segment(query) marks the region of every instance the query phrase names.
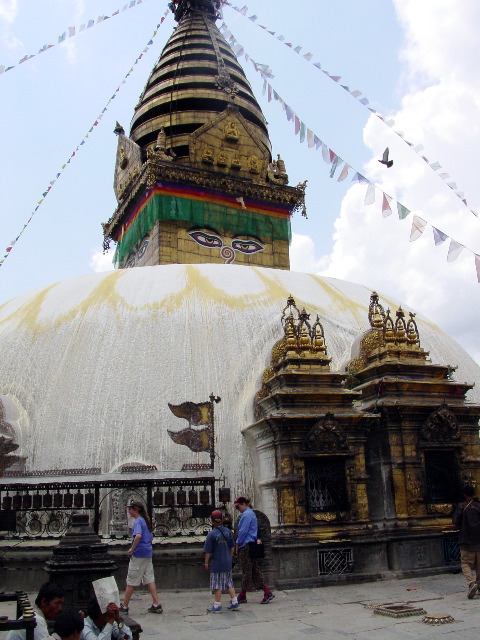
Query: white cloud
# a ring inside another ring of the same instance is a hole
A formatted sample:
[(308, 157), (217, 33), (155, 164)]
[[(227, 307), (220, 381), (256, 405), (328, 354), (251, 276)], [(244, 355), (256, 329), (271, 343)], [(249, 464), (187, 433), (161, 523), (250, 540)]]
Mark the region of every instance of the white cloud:
[(111, 252), (103, 253), (103, 250), (99, 249), (96, 249), (92, 252), (89, 263), (89, 267), (95, 272), (101, 272), (110, 271), (114, 268), (112, 263), (113, 255)]
[[(446, 263), (449, 241), (435, 248), (431, 224), (480, 255), (480, 222), (430, 168), (374, 115), (364, 128), (364, 141), (374, 154), (365, 171), (367, 177), (412, 210), (407, 219), (400, 221), (396, 212), (384, 219), (381, 214), (381, 192), (377, 191), (377, 202), (368, 208), (363, 205), (366, 185), (352, 186), (346, 194), (335, 227), (334, 246), (322, 273), (363, 283), (395, 296), (433, 320), (460, 342), (480, 362), (480, 338), (476, 328), (480, 311), (480, 286), (477, 282), (473, 254), (465, 248), (456, 262)], [(424, 153), (431, 162), (438, 160), (464, 193), (471, 208), (478, 210), (480, 203), (477, 154), (480, 143), (480, 84), (477, 67), (480, 56), (480, 42), (474, 29), (480, 20), (480, 4), (475, 0), (467, 0), (459, 5), (448, 0), (394, 0), (398, 16), (405, 30), (405, 44), (401, 54), (405, 65), (402, 80), (403, 95), (400, 112), (393, 114), (396, 124), (394, 129), (403, 131), (407, 140), (425, 145)], [(414, 242), (409, 242), (412, 220), (415, 212), (430, 223), (420, 238)], [(395, 164), (390, 170), (376, 162), (387, 145)]]
[(15, 19), (18, 9), (18, 4), (17, 0), (0, 0), (0, 19), (6, 22), (11, 24)]
[(289, 251), (290, 259), (290, 267), (292, 271), (312, 273), (315, 273), (326, 265), (326, 259), (316, 259), (314, 254), (315, 250), (313, 239), (309, 236), (300, 234), (293, 233)]

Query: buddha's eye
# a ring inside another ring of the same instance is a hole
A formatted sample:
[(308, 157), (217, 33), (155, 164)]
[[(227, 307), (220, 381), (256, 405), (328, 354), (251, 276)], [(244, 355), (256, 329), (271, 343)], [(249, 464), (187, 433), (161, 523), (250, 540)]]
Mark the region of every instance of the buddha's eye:
[(149, 242), (148, 240), (144, 240), (141, 244), (138, 250), (137, 255), (138, 259), (141, 259), (145, 253), (147, 248), (149, 244)]
[(208, 234), (204, 232), (200, 231), (193, 231), (188, 234), (199, 244), (206, 247), (213, 248), (219, 248), (223, 246), (222, 240), (217, 236)]
[(259, 251), (264, 250), (264, 247), (255, 241), (251, 240), (240, 240), (236, 239), (238, 240), (233, 240), (231, 244), (232, 248), (243, 253), (247, 254), (251, 254)]

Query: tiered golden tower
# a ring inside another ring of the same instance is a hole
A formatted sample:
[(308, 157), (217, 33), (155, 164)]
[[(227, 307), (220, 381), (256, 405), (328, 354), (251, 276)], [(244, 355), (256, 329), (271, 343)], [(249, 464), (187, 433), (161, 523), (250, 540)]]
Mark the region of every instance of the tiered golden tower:
[(114, 186), (119, 208), (104, 226), (105, 245), (112, 240), (117, 243), (115, 262), (120, 267), (178, 263), (235, 263), (289, 269), (290, 217), (295, 210), (304, 207), (304, 185), (290, 188), (284, 163), (280, 157), (273, 161), (265, 119), (242, 69), (229, 46), (215, 25), (219, 3), (212, 0), (182, 0), (171, 4), (178, 26), (168, 41), (146, 84), (135, 110), (129, 138), (119, 124), (115, 129), (118, 139)]

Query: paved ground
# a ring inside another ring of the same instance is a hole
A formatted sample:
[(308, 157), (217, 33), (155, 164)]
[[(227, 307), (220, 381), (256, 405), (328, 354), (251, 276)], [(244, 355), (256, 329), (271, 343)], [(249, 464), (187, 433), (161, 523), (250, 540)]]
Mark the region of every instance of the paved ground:
[[(162, 615), (147, 614), (149, 595), (136, 591), (130, 603), (130, 614), (139, 621), (143, 628), (142, 640), (157, 638), (181, 640), (305, 640), (311, 638), (321, 638), (325, 640), (429, 640), (435, 638), (477, 639), (480, 633), (480, 596), (472, 600), (467, 599), (462, 575), (445, 574), (418, 580), (395, 580), (357, 585), (281, 591), (276, 591), (276, 598), (267, 605), (260, 605), (261, 594), (249, 595), (250, 602), (242, 606), (239, 612), (227, 612), (228, 596), (223, 596), (224, 610), (219, 614), (207, 614), (205, 610), (213, 600), (207, 589), (193, 593), (182, 591), (161, 593), (160, 598), (165, 611)], [(397, 619), (376, 614), (369, 605), (383, 603), (393, 604), (404, 603), (422, 607), (429, 614), (449, 614), (456, 620), (452, 623), (434, 626), (423, 623), (421, 615)]]

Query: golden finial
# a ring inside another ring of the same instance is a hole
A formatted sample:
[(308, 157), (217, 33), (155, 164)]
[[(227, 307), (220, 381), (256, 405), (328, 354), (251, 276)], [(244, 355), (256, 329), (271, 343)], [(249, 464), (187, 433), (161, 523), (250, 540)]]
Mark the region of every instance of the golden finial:
[(383, 307), (379, 302), (379, 297), (377, 293), (373, 291), (370, 297), (369, 309), (368, 313), (368, 317), (370, 325), (373, 329), (383, 329), (385, 318), (385, 313)]

